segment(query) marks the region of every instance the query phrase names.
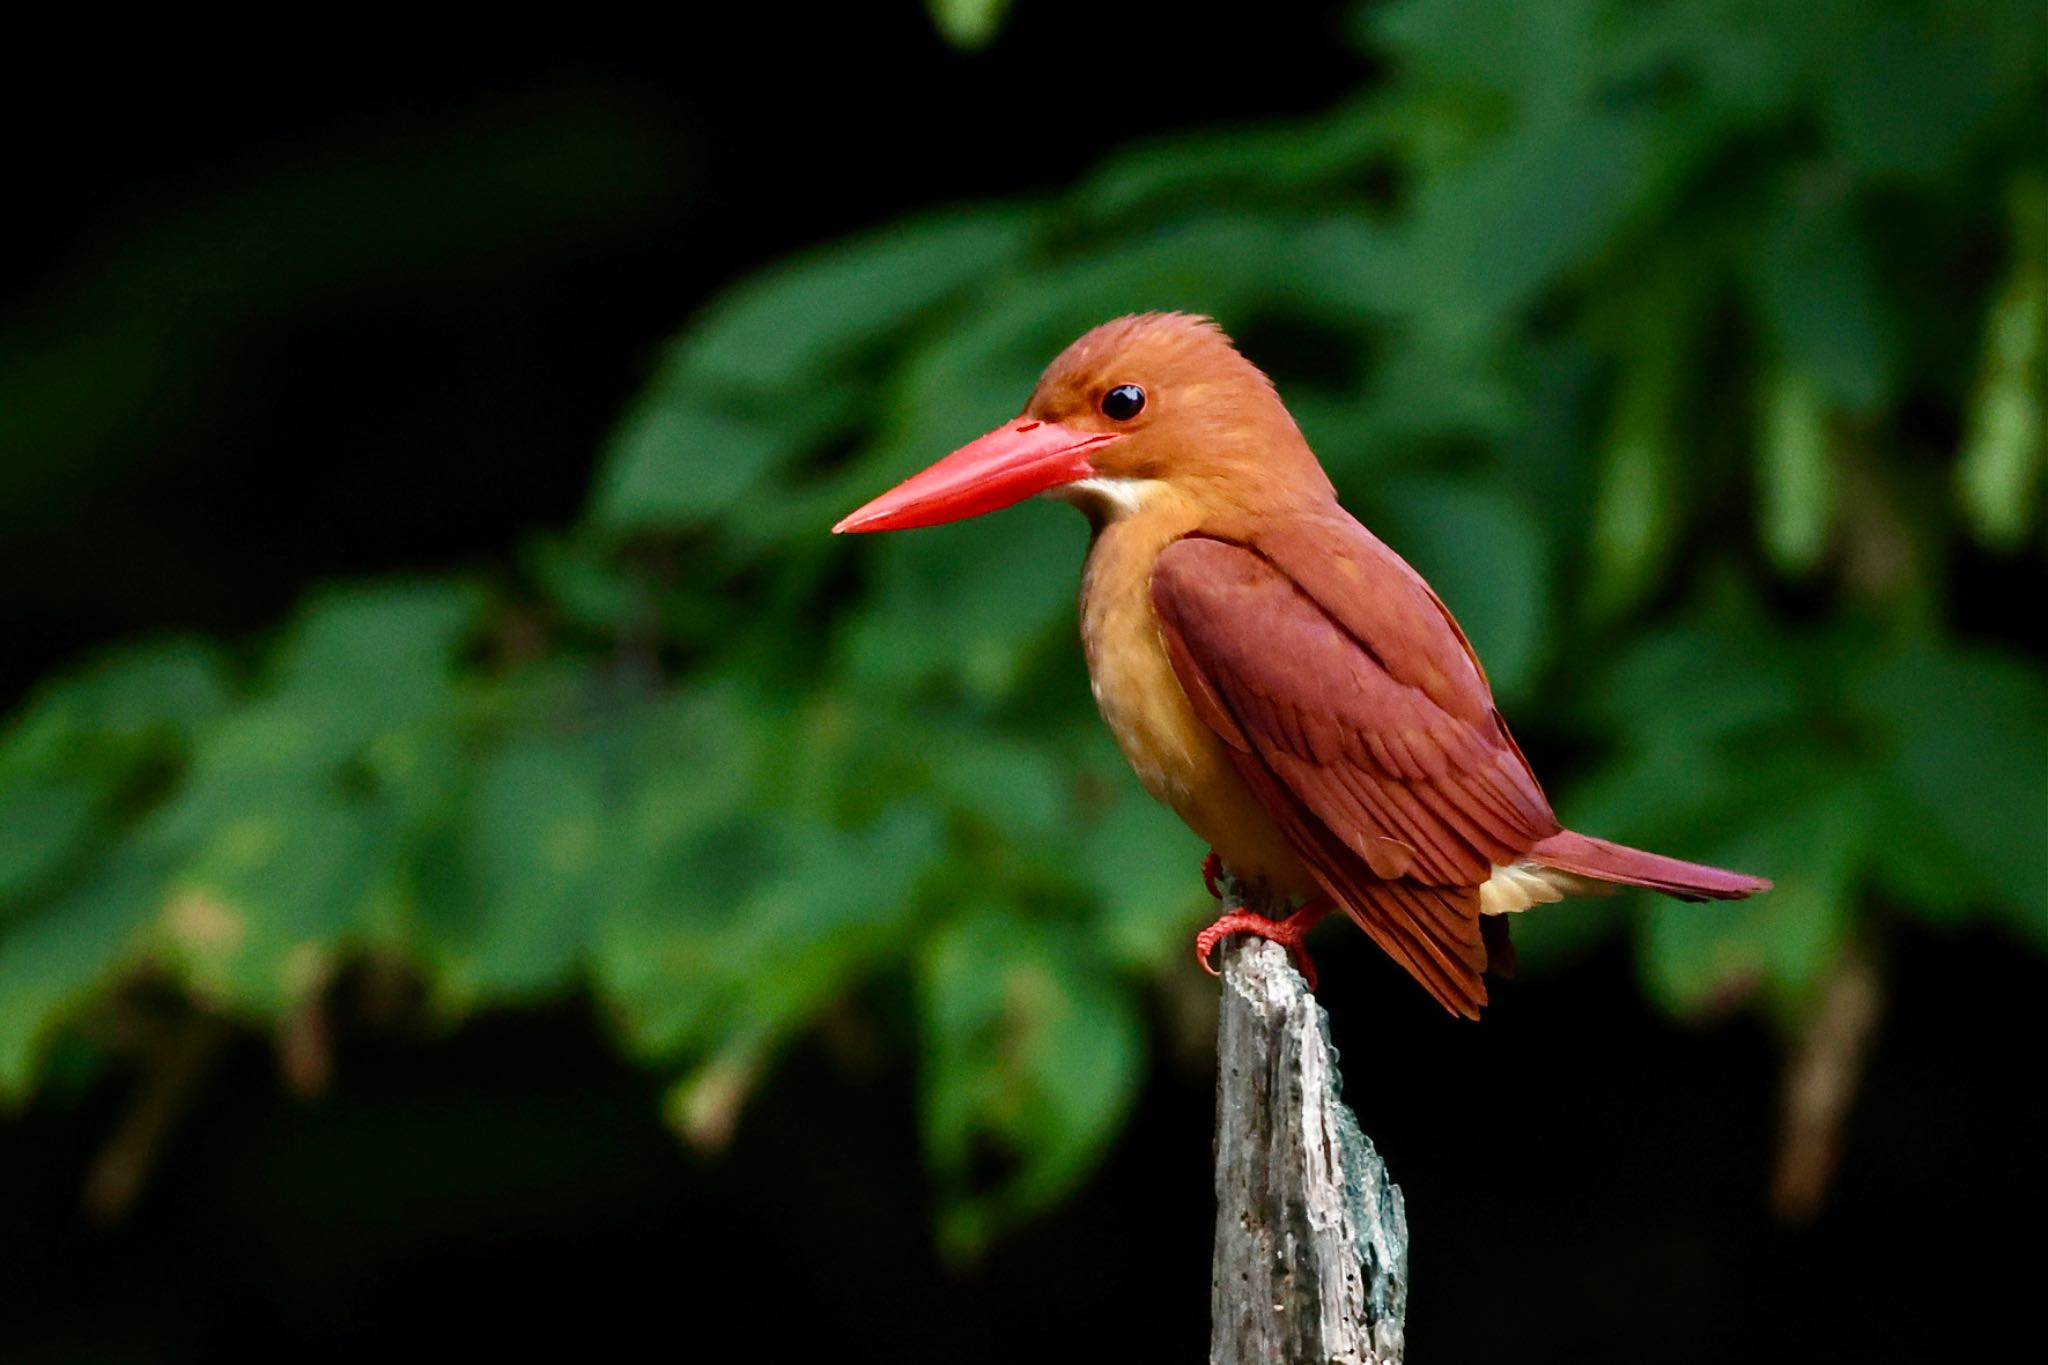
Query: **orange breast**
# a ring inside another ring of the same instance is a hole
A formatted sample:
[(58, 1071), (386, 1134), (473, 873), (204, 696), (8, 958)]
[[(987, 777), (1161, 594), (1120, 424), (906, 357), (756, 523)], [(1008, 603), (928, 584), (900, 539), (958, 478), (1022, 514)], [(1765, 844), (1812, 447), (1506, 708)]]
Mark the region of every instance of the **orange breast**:
[(1320, 890), (1313, 877), (1233, 769), (1222, 741), (1197, 718), (1173, 671), (1158, 630), (1150, 598), (1150, 570), (1160, 549), (1195, 527), (1193, 517), (1161, 503), (1102, 527), (1090, 551), (1081, 594), (1081, 632), (1095, 698), (1106, 723), (1149, 794), (1174, 810), (1239, 876), (1262, 882), (1284, 896), (1310, 896)]

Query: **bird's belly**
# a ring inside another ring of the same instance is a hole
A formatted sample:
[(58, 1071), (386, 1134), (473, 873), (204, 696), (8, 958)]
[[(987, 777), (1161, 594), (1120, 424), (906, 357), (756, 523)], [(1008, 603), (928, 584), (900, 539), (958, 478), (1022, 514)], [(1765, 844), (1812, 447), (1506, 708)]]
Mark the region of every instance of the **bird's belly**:
[(1311, 873), (1238, 775), (1221, 739), (1198, 719), (1171, 666), (1142, 579), (1134, 590), (1115, 591), (1126, 585), (1099, 582), (1092, 574), (1083, 599), (1082, 627), (1094, 694), (1101, 714), (1144, 787), (1156, 799), (1172, 808), (1219, 856), (1233, 872), (1285, 896), (1310, 896), (1320, 890)]

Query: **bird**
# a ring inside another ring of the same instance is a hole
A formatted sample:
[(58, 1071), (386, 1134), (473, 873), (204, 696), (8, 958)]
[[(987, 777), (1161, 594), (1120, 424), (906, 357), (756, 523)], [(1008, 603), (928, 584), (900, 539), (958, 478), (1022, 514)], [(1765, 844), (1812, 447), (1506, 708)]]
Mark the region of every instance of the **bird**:
[(1039, 494), (1076, 506), (1092, 525), (1079, 600), (1080, 635), (1098, 709), (1143, 786), (1209, 845), (1202, 876), (1220, 898), (1219, 875), (1239, 900), (1195, 938), (1203, 968), (1224, 936), (1244, 932), (1283, 944), (1313, 989), (1316, 973), (1303, 941), (1309, 927), (1339, 909), (1452, 1014), (1475, 1020), (1488, 1000), (1486, 974), (1512, 971), (1506, 916), (1568, 897), (1642, 886), (1685, 900), (1734, 900), (1770, 889), (1769, 880), (1643, 851), (1563, 828), (1496, 704), (1477, 654), (1449, 610), (1416, 570), (1349, 513), (1271, 381), (1211, 318), (1173, 311), (1125, 315), (1085, 332), (1047, 366), (1020, 414), (843, 517), (834, 533), (897, 531), (976, 517)]

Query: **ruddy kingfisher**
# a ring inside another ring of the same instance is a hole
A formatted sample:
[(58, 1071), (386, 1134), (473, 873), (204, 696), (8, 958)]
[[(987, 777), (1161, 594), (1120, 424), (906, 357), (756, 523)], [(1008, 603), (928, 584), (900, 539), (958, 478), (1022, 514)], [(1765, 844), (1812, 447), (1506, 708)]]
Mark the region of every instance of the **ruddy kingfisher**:
[(1483, 972), (1506, 961), (1505, 915), (1573, 895), (1641, 885), (1687, 900), (1738, 899), (1769, 888), (1769, 881), (1627, 847), (1563, 829), (1497, 708), (1477, 656), (1448, 609), (1411, 566), (1349, 514), (1270, 381), (1209, 318), (1157, 312), (1115, 319), (1084, 334), (1050, 363), (1020, 414), (843, 518), (834, 532), (897, 530), (962, 520), (1041, 493), (1079, 507), (1094, 528), (1080, 595), (1080, 630), (1098, 708), (1148, 793), (1173, 809), (1212, 849), (1203, 870), (1213, 892), (1222, 868), (1268, 903), (1299, 906), (1280, 920), (1236, 907), (1196, 937), (1202, 965), (1222, 936), (1244, 931), (1285, 944), (1313, 985), (1302, 936), (1323, 915), (1340, 908), (1451, 1012), (1475, 1019), (1488, 998)]

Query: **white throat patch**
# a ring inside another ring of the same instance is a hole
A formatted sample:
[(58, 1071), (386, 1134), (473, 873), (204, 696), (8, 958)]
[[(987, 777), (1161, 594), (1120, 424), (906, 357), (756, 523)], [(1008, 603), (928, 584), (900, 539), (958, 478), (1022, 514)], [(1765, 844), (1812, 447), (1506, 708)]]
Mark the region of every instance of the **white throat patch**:
[(1121, 477), (1095, 476), (1059, 486), (1047, 491), (1048, 496), (1080, 506), (1098, 508), (1105, 521), (1114, 521), (1138, 512), (1149, 498), (1163, 485), (1157, 480)]

